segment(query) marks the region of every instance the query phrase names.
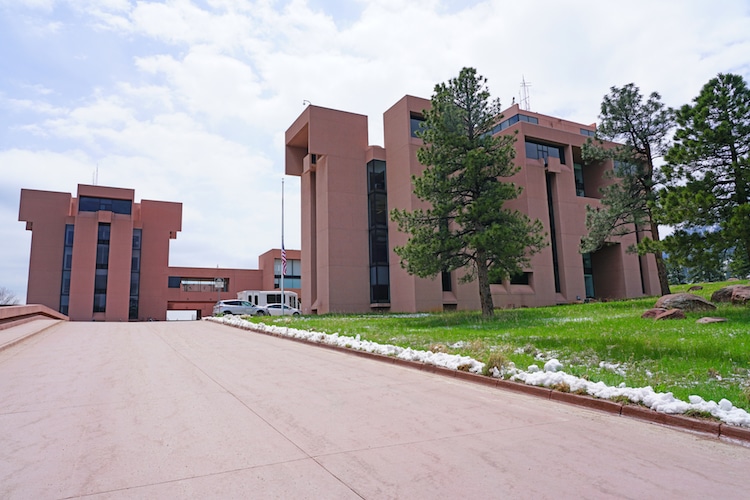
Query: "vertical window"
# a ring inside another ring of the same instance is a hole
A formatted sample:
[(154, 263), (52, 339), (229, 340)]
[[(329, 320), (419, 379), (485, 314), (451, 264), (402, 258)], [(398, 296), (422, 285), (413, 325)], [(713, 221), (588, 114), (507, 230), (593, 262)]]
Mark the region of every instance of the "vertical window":
[(442, 286), (442, 291), (447, 292), (453, 291), (452, 290), (452, 286), (451, 273), (447, 271), (443, 271), (441, 274)]
[(68, 316), (69, 308), (70, 282), (71, 278), (72, 263), (74, 232), (74, 225), (70, 224), (66, 224), (65, 229), (64, 238), (63, 257), (61, 283), (60, 297), (59, 312)]
[(133, 237), (132, 242), (130, 292), (129, 303), (129, 319), (132, 320), (138, 319), (139, 303), (139, 291), (141, 263), (141, 247), (142, 229), (133, 229)]
[[(387, 197), (386, 182), (386, 163), (381, 160), (373, 160), (367, 163), (368, 213), (370, 280), (370, 303), (390, 303), (389, 264)], [(414, 133), (414, 126), (412, 124), (412, 133)], [(414, 116), (412, 116), (412, 123), (414, 124)]]
[(558, 294), (561, 290), (560, 276), (559, 269), (559, 260), (557, 244), (557, 238), (553, 194), (553, 190), (554, 174), (548, 172), (546, 176), (547, 200), (550, 224), (550, 239), (553, 262), (553, 269), (555, 290)]
[(574, 163), (574, 173), (576, 193), (577, 197), (584, 197), (585, 195), (584, 179), (582, 165), (578, 163)]
[(421, 115), (414, 113), (410, 113), (410, 127), (411, 137), (418, 137), (417, 132), (422, 129), (425, 119)]
[(94, 295), (93, 312), (106, 312), (108, 268), (110, 237), (110, 224), (106, 223), (99, 223), (98, 230), (95, 279), (94, 288)]
[(583, 266), (585, 289), (585, 293), (587, 298), (591, 298), (595, 297), (594, 283), (593, 276), (593, 271), (592, 258), (590, 253), (583, 253), (582, 256), (583, 262)]

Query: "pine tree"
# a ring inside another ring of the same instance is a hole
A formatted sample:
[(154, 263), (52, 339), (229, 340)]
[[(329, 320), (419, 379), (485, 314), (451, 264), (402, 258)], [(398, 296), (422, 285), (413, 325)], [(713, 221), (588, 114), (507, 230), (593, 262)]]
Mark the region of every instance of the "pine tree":
[(463, 68), (457, 78), (435, 86), (430, 109), (424, 112), (425, 121), (419, 134), (425, 144), (418, 152), (418, 159), (426, 167), (421, 175), (413, 177), (414, 193), (418, 198), (429, 203), (429, 208), (410, 211), (394, 209), (390, 216), (410, 238), (404, 246), (395, 248), (403, 267), (411, 274), (426, 278), (463, 268), (466, 272), (461, 281), (468, 282), (477, 278), (483, 317), (494, 315), (490, 284), (494, 280), (519, 274), (528, 263), (531, 256), (546, 244), (540, 221), (532, 221), (522, 213), (504, 208), (503, 203), (519, 196), (521, 189), (512, 183), (500, 180), (517, 172), (513, 162), (515, 136), (493, 136), (490, 131), (501, 117), (499, 100), (491, 100), (485, 78), (478, 76), (474, 68)]
[[(633, 250), (654, 254), (662, 295), (670, 293), (667, 269), (658, 243), (660, 239), (657, 221), (654, 210), (661, 175), (653, 162), (665, 153), (668, 133), (673, 126), (672, 113), (664, 106), (658, 93), (654, 92), (644, 101), (637, 86), (631, 83), (620, 88), (612, 87), (602, 101), (595, 141), (590, 141), (583, 147), (583, 158), (587, 163), (610, 159), (614, 160), (615, 167), (608, 176), (613, 182), (602, 190), (601, 208), (596, 209), (588, 206), (586, 223), (589, 233), (582, 241), (581, 252), (590, 252), (599, 249), (611, 238), (631, 233), (647, 234)], [(605, 147), (604, 140), (619, 143), (616, 147)]]
[(666, 248), (678, 258), (683, 265), (706, 260), (705, 255), (726, 255), (730, 261), (729, 267), (733, 274), (744, 277), (750, 273), (750, 90), (741, 75), (720, 74), (708, 82), (691, 104), (684, 105), (677, 113), (677, 128), (673, 146), (665, 157), (667, 164), (664, 168), (667, 184), (662, 203), (665, 222), (675, 226), (676, 231), (665, 240)]

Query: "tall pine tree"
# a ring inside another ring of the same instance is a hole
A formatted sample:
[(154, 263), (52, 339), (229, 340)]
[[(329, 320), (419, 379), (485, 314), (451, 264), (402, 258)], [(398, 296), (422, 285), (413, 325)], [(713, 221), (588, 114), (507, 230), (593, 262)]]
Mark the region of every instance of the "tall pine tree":
[[(658, 244), (660, 237), (654, 209), (660, 177), (654, 161), (666, 152), (667, 136), (673, 125), (672, 115), (662, 102), (659, 94), (654, 92), (645, 101), (638, 87), (631, 83), (619, 88), (613, 86), (602, 102), (596, 134), (597, 140), (588, 142), (583, 149), (584, 161), (590, 162), (601, 161), (608, 158), (614, 160), (615, 167), (608, 175), (613, 182), (602, 190), (601, 208), (588, 207), (586, 224), (589, 233), (582, 241), (581, 252), (590, 252), (599, 249), (611, 238), (631, 233), (647, 233), (636, 249), (640, 254), (653, 253), (656, 261), (661, 293), (662, 295), (670, 293), (667, 269)], [(620, 143), (612, 149), (604, 146), (604, 140)]]
[(425, 144), (418, 152), (418, 159), (425, 167), (422, 174), (413, 178), (414, 192), (418, 198), (429, 203), (429, 208), (412, 211), (394, 209), (390, 215), (401, 231), (410, 235), (406, 245), (395, 248), (403, 267), (411, 274), (421, 277), (432, 277), (442, 272), (464, 269), (463, 283), (478, 279), (482, 315), (488, 317), (494, 314), (490, 284), (493, 280), (519, 274), (528, 263), (531, 256), (546, 244), (540, 221), (531, 221), (525, 214), (502, 207), (504, 203), (520, 195), (520, 187), (500, 179), (512, 176), (517, 170), (513, 162), (515, 136), (493, 136), (490, 131), (501, 117), (499, 100), (491, 100), (485, 78), (478, 76), (474, 68), (463, 68), (457, 78), (435, 86), (430, 109), (424, 112), (425, 121), (419, 134)]
[(737, 276), (747, 276), (750, 271), (750, 90), (742, 76), (731, 74), (720, 74), (708, 82), (691, 104), (684, 105), (677, 113), (677, 128), (673, 146), (665, 157), (667, 164), (663, 170), (668, 183), (662, 201), (665, 222), (675, 226), (676, 231), (665, 240), (666, 248), (680, 263), (688, 267), (704, 262), (711, 256), (726, 255), (730, 261), (730, 270)]

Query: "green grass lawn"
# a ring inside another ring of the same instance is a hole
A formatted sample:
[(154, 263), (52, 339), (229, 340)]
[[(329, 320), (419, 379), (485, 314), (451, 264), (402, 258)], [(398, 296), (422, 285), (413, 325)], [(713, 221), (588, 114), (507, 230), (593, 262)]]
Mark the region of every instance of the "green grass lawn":
[[(687, 313), (687, 319), (658, 321), (640, 318), (643, 312), (654, 305), (656, 298), (644, 299), (509, 310), (497, 310), (494, 318), (485, 321), (479, 312), (464, 312), (400, 315), (396, 314), (338, 315), (251, 319), (255, 321), (276, 324), (282, 323), (294, 328), (353, 336), (379, 343), (465, 355), (486, 363), (491, 356), (507, 359), (524, 371), (531, 363), (542, 367), (545, 360), (555, 357), (564, 364), (564, 372), (614, 386), (624, 383), (628, 387), (652, 386), (657, 392), (671, 392), (678, 398), (686, 401), (691, 394), (716, 402), (725, 397), (736, 406), (750, 411), (750, 307), (721, 304), (716, 311), (708, 313)], [(741, 282), (704, 284), (703, 290), (692, 292), (709, 299), (713, 291), (728, 284), (748, 284)], [(696, 320), (703, 316), (727, 317), (726, 323), (697, 324)], [(687, 285), (671, 287), (673, 293), (686, 291)]]

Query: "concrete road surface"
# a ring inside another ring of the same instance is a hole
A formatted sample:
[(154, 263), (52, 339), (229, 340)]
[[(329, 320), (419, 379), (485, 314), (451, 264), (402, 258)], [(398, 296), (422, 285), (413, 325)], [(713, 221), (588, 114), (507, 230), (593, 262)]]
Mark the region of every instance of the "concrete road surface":
[(545, 498), (747, 498), (750, 493), (750, 448), (639, 421), (496, 389), (209, 322), (95, 323), (61, 323), (0, 352), (0, 499), (119, 498), (296, 498), (324, 499)]

